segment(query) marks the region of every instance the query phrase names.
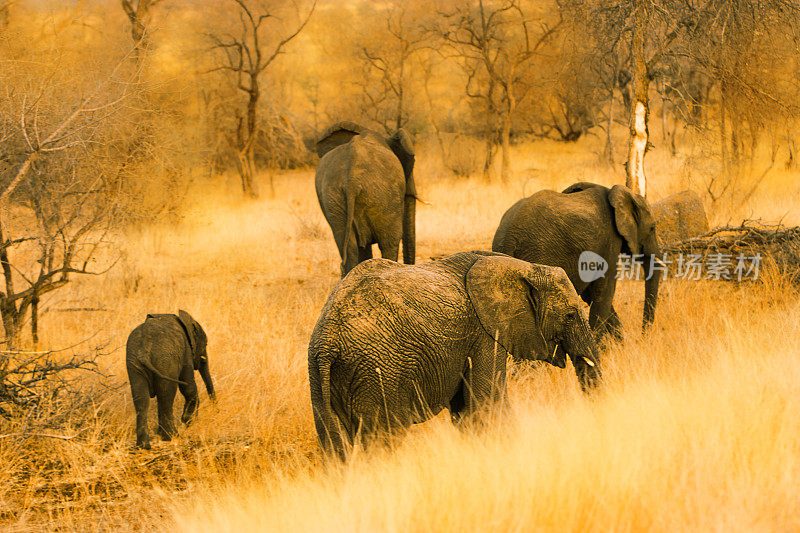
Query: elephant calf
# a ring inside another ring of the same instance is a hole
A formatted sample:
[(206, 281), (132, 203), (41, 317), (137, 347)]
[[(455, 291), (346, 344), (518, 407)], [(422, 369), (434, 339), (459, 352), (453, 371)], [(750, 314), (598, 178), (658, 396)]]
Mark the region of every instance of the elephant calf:
[(476, 251), (456, 254), (437, 261), (415, 266), (403, 265), (384, 259), (371, 259), (356, 266), (332, 292), (310, 338), (308, 360), (312, 405), (317, 434), (324, 449), (344, 459), (346, 447), (353, 444), (357, 435), (363, 440), (382, 432), (399, 429), (424, 421), (448, 407), (454, 423), (505, 402), (507, 354), (519, 359), (542, 360), (564, 369), (568, 353), (584, 391), (596, 386), (600, 377), (598, 350), (579, 297), (562, 269), (533, 264), (500, 254)]
[(132, 331), (128, 338), (126, 346), (126, 364), (137, 420), (137, 447), (150, 449), (150, 438), (147, 422), (147, 415), (150, 398), (157, 397), (158, 408), (159, 433), (163, 440), (169, 440), (177, 433), (173, 419), (173, 403), (178, 387), (185, 399), (182, 422), (188, 424), (195, 416), (199, 400), (194, 375), (195, 370), (199, 371), (211, 400), (215, 398), (214, 386), (210, 374), (206, 349), (207, 337), (202, 327), (186, 312), (182, 310), (177, 314), (148, 314), (146, 320)]

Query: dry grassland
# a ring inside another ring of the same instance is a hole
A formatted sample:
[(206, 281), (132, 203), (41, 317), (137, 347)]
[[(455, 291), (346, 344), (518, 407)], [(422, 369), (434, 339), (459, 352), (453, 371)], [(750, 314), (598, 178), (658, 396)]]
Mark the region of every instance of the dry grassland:
[[(196, 185), (182, 219), (116, 236), (123, 257), (107, 276), (80, 279), (48, 301), (42, 321), (43, 345), (58, 348), (85, 340), (80, 349), (105, 346), (102, 364), (116, 390), (104, 390), (95, 376), (82, 377), (96, 399), (91, 407), (68, 414), (60, 434), (76, 437), (68, 441), (44, 437), (0, 438), (0, 525), (12, 530), (331, 531), (511, 531), (516, 530), (601, 531), (787, 531), (800, 529), (800, 311), (797, 290), (765, 273), (763, 282), (740, 285), (669, 280), (663, 285), (655, 326), (644, 338), (640, 334), (643, 283), (623, 282), (615, 302), (627, 329), (628, 343), (612, 348), (604, 359), (605, 385), (595, 399), (583, 396), (572, 371), (534, 365), (515, 366), (509, 384), (514, 416), (484, 434), (460, 433), (442, 416), (417, 428), (394, 449), (363, 452), (344, 467), (324, 467), (311, 418), (306, 369), (306, 343), (322, 305), (338, 278), (338, 255), (314, 194), (312, 170), (278, 175), (276, 198), (246, 203), (235, 194), (236, 182)], [(426, 204), (418, 207), (418, 261), (449, 252), (488, 247), (501, 215), (516, 199), (542, 188), (562, 188), (578, 179), (614, 183), (621, 172), (600, 165), (585, 146), (542, 142), (516, 149), (516, 179), (507, 186), (489, 186), (478, 180), (441, 179), (437, 165), (419, 157), (418, 184)], [(190, 311), (209, 334), (209, 355), (219, 400), (213, 407), (202, 392), (199, 419), (172, 443), (155, 442), (153, 451), (132, 451), (134, 416), (124, 369), (124, 345), (128, 332), (150, 312), (176, 312), (179, 307)], [(776, 170), (745, 206), (730, 202), (712, 207), (712, 225), (753, 216), (800, 225), (800, 194), (796, 177)], [(690, 186), (702, 191), (702, 180), (673, 158), (656, 150), (649, 158), (653, 200)], [(66, 312), (78, 305), (105, 311)], [(0, 433), (13, 434), (21, 427), (8, 427)]]

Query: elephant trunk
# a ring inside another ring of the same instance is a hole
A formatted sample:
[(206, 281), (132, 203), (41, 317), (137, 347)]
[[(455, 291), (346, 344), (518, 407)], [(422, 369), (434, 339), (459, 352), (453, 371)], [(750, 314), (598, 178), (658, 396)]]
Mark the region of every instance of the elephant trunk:
[(643, 265), (646, 278), (645, 285), (645, 291), (643, 315), (643, 333), (651, 325), (654, 320), (658, 297), (661, 274), (661, 270), (656, 267), (656, 263), (660, 262), (657, 244), (653, 246), (654, 251), (645, 255), (644, 265)]
[(206, 360), (200, 364), (198, 369), (201, 376), (205, 385), (207, 392), (212, 401), (216, 400), (215, 392), (213, 382), (210, 373), (208, 361)]
[(569, 355), (579, 381), (583, 391), (588, 393), (600, 384), (601, 372), (598, 347), (588, 322), (584, 317), (579, 317), (578, 322), (571, 327), (564, 343), (564, 347)]
[(404, 200), (403, 227), (403, 234), (402, 238), (403, 244), (403, 260), (405, 264), (414, 264), (416, 252), (415, 247), (415, 223), (416, 197), (413, 195), (405, 195)]

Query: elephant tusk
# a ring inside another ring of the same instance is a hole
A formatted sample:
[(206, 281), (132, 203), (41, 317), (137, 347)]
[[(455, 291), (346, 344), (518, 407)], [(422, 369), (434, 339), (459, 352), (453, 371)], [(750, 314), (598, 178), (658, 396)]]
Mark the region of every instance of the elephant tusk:
[(595, 363), (590, 360), (590, 359), (586, 357), (582, 357), (583, 360), (590, 366), (594, 367), (595, 365)]
[(551, 357), (552, 360), (555, 360), (555, 357), (558, 347), (557, 343), (554, 347), (554, 349), (553, 353)]

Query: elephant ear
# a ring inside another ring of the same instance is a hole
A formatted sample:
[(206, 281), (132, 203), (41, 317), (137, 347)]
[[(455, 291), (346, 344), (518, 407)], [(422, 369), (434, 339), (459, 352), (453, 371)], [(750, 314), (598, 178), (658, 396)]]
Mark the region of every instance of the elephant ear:
[(412, 196), (416, 197), (416, 189), (413, 174), (413, 170), (415, 159), (415, 155), (413, 145), (410, 137), (406, 131), (401, 128), (396, 131), (393, 135), (387, 138), (387, 143), (392, 151), (398, 158), (403, 168), (406, 182), (406, 196)]
[(640, 254), (640, 247), (639, 230), (637, 221), (638, 211), (637, 203), (635, 202), (632, 191), (626, 187), (621, 185), (616, 185), (609, 190), (608, 199), (614, 213), (615, 225), (618, 232), (625, 240), (627, 244), (631, 254)]
[(178, 317), (179, 321), (183, 327), (190, 345), (193, 356), (197, 353), (196, 327), (196, 322), (189, 314), (189, 313), (183, 310), (179, 310)]
[(530, 264), (517, 259), (501, 256), (480, 258), (467, 272), (466, 281), (467, 292), (483, 328), (506, 352), (519, 359), (543, 359), (547, 357), (547, 347), (540, 325), (543, 315), (544, 304), (542, 300), (544, 276), (532, 276), (534, 270)]
[(568, 187), (562, 191), (563, 194), (567, 194), (584, 191), (590, 188), (596, 187), (600, 187), (602, 186), (591, 182), (576, 182)]
[(353, 122), (343, 121), (335, 124), (326, 129), (321, 135), (315, 146), (317, 154), (321, 158), (329, 151), (337, 147), (350, 141), (355, 136), (364, 131), (363, 127)]

